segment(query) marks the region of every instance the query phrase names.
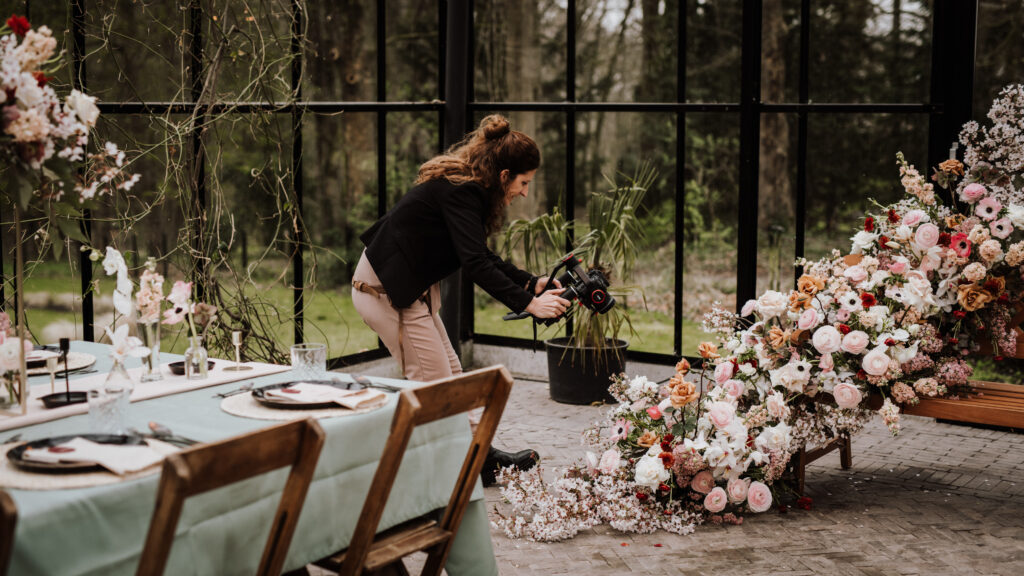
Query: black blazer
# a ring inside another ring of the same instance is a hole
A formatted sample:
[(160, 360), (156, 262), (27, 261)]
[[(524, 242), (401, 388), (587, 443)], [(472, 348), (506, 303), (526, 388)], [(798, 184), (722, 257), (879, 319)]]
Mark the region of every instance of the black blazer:
[(490, 194), (474, 182), (456, 186), (445, 179), (436, 179), (415, 186), (387, 213), (360, 236), (366, 248), (366, 255), (393, 304), (400, 308), (408, 307), (432, 285), (462, 267), (472, 281), (515, 312), (522, 312), (534, 297), (524, 288), (534, 279), (532, 275), (502, 260), (487, 247), (486, 221), (491, 207)]

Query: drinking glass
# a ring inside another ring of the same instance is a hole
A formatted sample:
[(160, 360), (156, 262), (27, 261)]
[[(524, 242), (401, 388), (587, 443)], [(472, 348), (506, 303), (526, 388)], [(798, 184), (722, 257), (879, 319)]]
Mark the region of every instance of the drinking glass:
[(291, 346), (291, 365), (297, 379), (304, 380), (318, 380), (326, 378), (327, 345), (322, 343), (301, 343)]

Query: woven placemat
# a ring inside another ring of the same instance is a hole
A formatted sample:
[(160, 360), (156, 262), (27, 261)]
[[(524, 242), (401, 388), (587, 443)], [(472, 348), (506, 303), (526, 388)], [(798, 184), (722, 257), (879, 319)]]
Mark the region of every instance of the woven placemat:
[(387, 393), (385, 399), (378, 405), (355, 410), (342, 407), (318, 409), (278, 409), (261, 404), (254, 399), (251, 394), (240, 394), (224, 398), (219, 407), (225, 412), (237, 416), (254, 419), (286, 421), (311, 417), (318, 419), (348, 416), (370, 412), (379, 409), (388, 403), (393, 395)]
[[(145, 469), (123, 475), (119, 475), (105, 470), (79, 473), (56, 473), (32, 472), (18, 468), (9, 462), (7, 452), (24, 442), (16, 442), (0, 445), (0, 487), (5, 488), (40, 491), (83, 488), (104, 485), (114, 484), (151, 475), (160, 472), (162, 461)], [(145, 440), (155, 451), (166, 455), (180, 450), (178, 447), (152, 439)]]
[[(68, 353), (68, 369), (74, 376), (74, 371), (90, 367), (96, 362), (96, 357), (91, 354), (73, 351)], [(43, 375), (48, 375), (49, 371), (45, 365), (27, 369), (26, 373), (30, 376)], [(62, 373), (64, 369), (64, 361), (58, 361), (56, 372)], [(63, 378), (63, 374), (59, 377)]]

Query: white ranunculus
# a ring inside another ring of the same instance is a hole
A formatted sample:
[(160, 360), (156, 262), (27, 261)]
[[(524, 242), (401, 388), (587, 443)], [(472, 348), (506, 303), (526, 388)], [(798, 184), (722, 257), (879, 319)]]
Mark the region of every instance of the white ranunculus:
[(773, 392), (767, 399), (765, 405), (768, 412), (772, 417), (778, 420), (782, 420), (789, 417), (790, 409), (786, 402), (784, 396), (778, 392)]
[(97, 98), (85, 94), (77, 90), (73, 90), (65, 101), (68, 109), (73, 112), (81, 122), (90, 127), (94, 127), (100, 112), (95, 103)]
[(833, 353), (839, 351), (842, 340), (842, 336), (834, 326), (826, 325), (817, 329), (812, 336), (812, 344), (819, 353), (824, 354)]
[(758, 436), (755, 440), (755, 445), (761, 452), (770, 452), (774, 450), (783, 451), (787, 449), (790, 442), (791, 434), (791, 427), (783, 422), (781, 422), (776, 425), (771, 427), (766, 427)]
[(757, 300), (757, 308), (762, 317), (766, 319), (782, 315), (787, 310), (789, 305), (787, 296), (778, 291), (768, 290)]
[(884, 376), (888, 370), (890, 362), (890, 358), (887, 353), (887, 346), (879, 346), (867, 353), (862, 360), (862, 368), (869, 374), (875, 376)]
[(876, 234), (861, 230), (851, 238), (852, 244), (851, 254), (862, 254), (867, 249), (873, 246), (879, 236)]
[(661, 459), (657, 457), (644, 456), (637, 462), (634, 473), (634, 482), (638, 485), (647, 487), (653, 490), (657, 489), (659, 485), (669, 480), (670, 476), (669, 471), (665, 468)]
[(1024, 227), (1024, 206), (1015, 204), (1010, 204), (1007, 208), (1007, 216), (1015, 228), (1019, 228)]

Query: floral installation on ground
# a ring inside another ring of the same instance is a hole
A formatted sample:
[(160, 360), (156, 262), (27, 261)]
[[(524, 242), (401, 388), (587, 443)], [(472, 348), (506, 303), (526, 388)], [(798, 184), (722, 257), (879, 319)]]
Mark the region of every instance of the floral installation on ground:
[[(510, 511), (497, 510), (496, 524), (511, 537), (546, 541), (570, 538), (583, 529), (605, 523), (625, 532), (690, 532), (701, 522), (740, 523), (743, 513), (767, 511), (783, 484), (776, 484), (794, 451), (856, 433), (877, 413), (894, 435), (900, 431), (900, 407), (928, 398), (954, 394), (967, 385), (973, 370), (965, 360), (968, 355), (1017, 356), (1024, 294), (1024, 84), (1005, 87), (988, 114), (991, 126), (967, 123), (960, 135), (965, 161), (952, 158), (939, 164), (929, 181), (898, 153), (897, 164), (905, 198), (890, 205), (874, 204), (851, 239), (852, 247), (815, 262), (797, 261), (803, 272), (791, 292), (767, 291), (735, 313), (716, 306), (705, 317), (704, 330), (717, 335), (717, 343), (705, 342), (698, 348), (704, 363), (697, 380), (687, 380), (690, 364), (681, 360), (676, 375), (663, 386), (642, 376), (615, 379), (610, 389), (620, 405), (610, 408), (606, 421), (584, 434), (584, 441), (598, 448), (545, 486), (540, 468), (523, 473), (510, 468), (499, 475)], [(809, 509), (810, 499), (799, 499), (796, 506)]]

